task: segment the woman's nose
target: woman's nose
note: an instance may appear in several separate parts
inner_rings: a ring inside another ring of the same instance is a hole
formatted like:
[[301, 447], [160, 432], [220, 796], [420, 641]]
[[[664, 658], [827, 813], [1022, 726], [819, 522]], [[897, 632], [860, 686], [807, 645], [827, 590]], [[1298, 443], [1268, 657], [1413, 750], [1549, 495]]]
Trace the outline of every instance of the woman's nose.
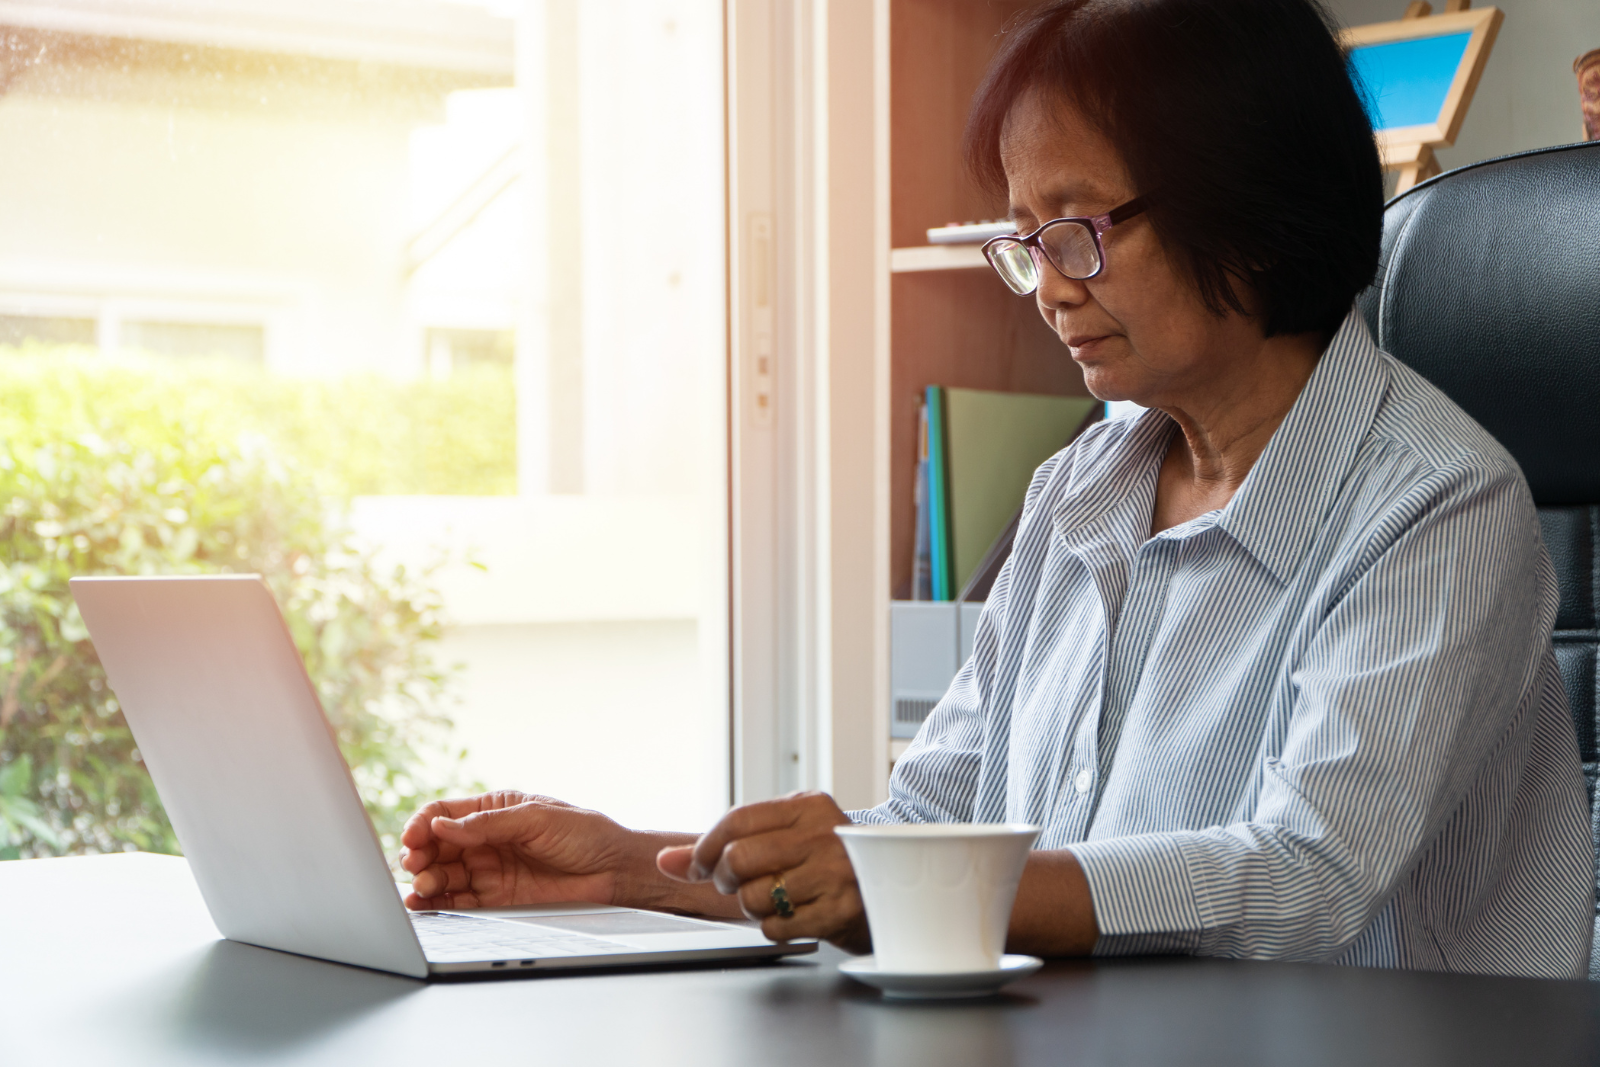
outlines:
[[1041, 266], [1036, 298], [1040, 310], [1048, 318], [1051, 311], [1080, 307], [1088, 298], [1088, 291], [1085, 282], [1067, 278], [1046, 261]]

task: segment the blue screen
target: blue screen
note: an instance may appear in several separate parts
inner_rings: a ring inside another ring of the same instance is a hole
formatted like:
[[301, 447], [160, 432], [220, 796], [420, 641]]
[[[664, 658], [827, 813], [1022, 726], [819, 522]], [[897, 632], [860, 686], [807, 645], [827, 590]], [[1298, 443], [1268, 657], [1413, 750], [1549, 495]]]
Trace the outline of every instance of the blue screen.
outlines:
[[1471, 36], [1470, 31], [1460, 33], [1363, 46], [1352, 49], [1350, 63], [1365, 91], [1367, 108], [1375, 129], [1382, 130], [1436, 122]]

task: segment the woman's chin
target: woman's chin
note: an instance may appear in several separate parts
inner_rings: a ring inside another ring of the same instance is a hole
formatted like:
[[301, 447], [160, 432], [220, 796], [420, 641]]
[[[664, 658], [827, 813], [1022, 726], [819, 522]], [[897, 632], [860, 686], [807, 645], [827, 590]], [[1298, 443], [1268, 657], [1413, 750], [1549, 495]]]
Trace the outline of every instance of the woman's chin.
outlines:
[[1126, 376], [1116, 373], [1116, 368], [1103, 366], [1088, 365], [1083, 367], [1084, 381], [1089, 393], [1097, 399], [1107, 402], [1130, 401], [1142, 403], [1135, 394], [1138, 390], [1134, 387], [1134, 383], [1126, 382]]

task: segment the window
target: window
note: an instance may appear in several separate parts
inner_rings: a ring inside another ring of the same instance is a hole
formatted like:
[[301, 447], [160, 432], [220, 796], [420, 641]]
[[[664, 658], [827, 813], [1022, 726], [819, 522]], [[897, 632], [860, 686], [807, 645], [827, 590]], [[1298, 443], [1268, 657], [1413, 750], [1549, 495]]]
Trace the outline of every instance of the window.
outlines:
[[356, 774], [365, 789], [399, 811], [412, 787], [450, 780], [542, 792], [603, 810], [629, 824], [707, 826], [729, 802], [722, 5], [712, 0], [291, 2], [269, 9], [255, 2], [65, 1], [30, 6], [4, 36], [0, 131], [14, 165], [0, 169], [0, 358], [30, 368], [5, 389], [39, 388], [49, 357], [76, 383], [102, 381], [108, 404], [57, 405], [84, 422], [58, 428], [63, 441], [87, 426], [147, 447], [152, 433], [118, 423], [203, 425], [221, 441], [277, 451], [348, 516], [357, 543], [385, 569], [403, 565], [440, 594], [446, 625], [437, 640], [419, 636], [441, 668], [460, 664], [442, 706], [455, 724], [403, 781]]
[[0, 315], [0, 346], [19, 347], [31, 342], [44, 345], [95, 345], [97, 337], [95, 319], [37, 315]]
[[260, 364], [265, 353], [265, 331], [261, 326], [208, 323], [180, 322], [127, 321], [121, 324], [118, 346], [129, 350], [169, 356], [224, 357]]

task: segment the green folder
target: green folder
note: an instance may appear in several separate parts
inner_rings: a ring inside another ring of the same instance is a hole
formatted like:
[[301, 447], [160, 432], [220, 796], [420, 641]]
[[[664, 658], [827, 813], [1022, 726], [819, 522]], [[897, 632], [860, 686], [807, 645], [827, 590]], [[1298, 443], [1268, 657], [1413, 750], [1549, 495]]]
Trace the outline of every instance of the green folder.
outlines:
[[1038, 466], [1064, 447], [1100, 402], [1092, 397], [1067, 397], [946, 388], [944, 392], [944, 435], [946, 495], [953, 583], [944, 600], [964, 588], [996, 537], [1001, 534], [1023, 502], [1029, 482]]

